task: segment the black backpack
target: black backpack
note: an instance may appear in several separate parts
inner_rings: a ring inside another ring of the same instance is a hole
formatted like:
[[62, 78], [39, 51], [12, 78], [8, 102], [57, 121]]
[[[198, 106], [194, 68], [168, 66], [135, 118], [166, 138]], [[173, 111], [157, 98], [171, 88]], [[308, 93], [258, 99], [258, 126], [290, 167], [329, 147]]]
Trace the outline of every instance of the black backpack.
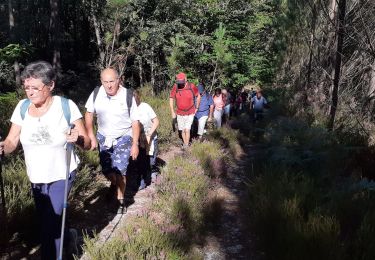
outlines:
[[[132, 104], [133, 96], [133, 89], [131, 88], [126, 88], [127, 92], [126, 97], [126, 104], [127, 102], [129, 116], [130, 116], [130, 112]], [[98, 94], [100, 87], [101, 86], [98, 86], [94, 89], [93, 94], [93, 103], [95, 103], [96, 98]]]

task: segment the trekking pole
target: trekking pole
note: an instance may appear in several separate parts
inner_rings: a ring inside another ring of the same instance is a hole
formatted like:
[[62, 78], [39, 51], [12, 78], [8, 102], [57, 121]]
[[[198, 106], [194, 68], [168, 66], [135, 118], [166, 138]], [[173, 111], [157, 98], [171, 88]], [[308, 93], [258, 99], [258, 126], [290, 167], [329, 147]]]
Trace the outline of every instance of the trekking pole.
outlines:
[[[4, 153], [4, 150], [0, 155], [0, 184], [1, 200], [2, 207], [3, 211], [4, 220], [5, 222], [6, 214], [6, 209], [5, 198], [4, 185], [2, 175], [2, 161]], [[1, 140], [2, 139], [0, 135], [0, 142]]]
[[[71, 153], [73, 149], [73, 144], [67, 142], [66, 145], [66, 156], [67, 154], [66, 161], [66, 167], [67, 165], [66, 173], [66, 177], [64, 191], [64, 196], [63, 209], [62, 220], [60, 242], [59, 255], [58, 260], [62, 260], [63, 251], [64, 235], [65, 225], [66, 215], [68, 195], [68, 186], [70, 171]], [[71, 124], [68, 131], [68, 135], [70, 135], [71, 129], [73, 129], [75, 124]]]

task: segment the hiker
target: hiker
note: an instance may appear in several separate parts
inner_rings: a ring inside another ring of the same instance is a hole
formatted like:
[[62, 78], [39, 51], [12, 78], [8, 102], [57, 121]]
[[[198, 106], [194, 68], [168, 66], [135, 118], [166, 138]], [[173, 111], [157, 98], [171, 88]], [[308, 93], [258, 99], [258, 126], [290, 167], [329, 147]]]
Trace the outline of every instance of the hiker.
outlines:
[[231, 95], [226, 89], [222, 89], [222, 92], [225, 102], [223, 117], [225, 123], [227, 123], [230, 117], [231, 103], [231, 99], [232, 99]]
[[[20, 141], [24, 152], [27, 174], [30, 181], [38, 220], [40, 225], [39, 229], [41, 241], [41, 259], [55, 259], [59, 256], [62, 214], [64, 201], [64, 190], [65, 182], [68, 181], [68, 190], [70, 190], [76, 175], [76, 171], [79, 160], [76, 154], [72, 151], [69, 168], [70, 172], [69, 180], [66, 180], [67, 166], [67, 153], [65, 147], [66, 143], [72, 143], [85, 149], [90, 149], [90, 140], [87, 135], [79, 108], [73, 101], [57, 96], [52, 95], [56, 82], [56, 74], [50, 63], [43, 61], [39, 61], [28, 64], [23, 71], [21, 77], [23, 85], [27, 98], [20, 101], [17, 105], [10, 120], [12, 124], [7, 137], [4, 142], [0, 142], [0, 153], [8, 154], [15, 151]], [[77, 237], [76, 231], [72, 229], [66, 229], [66, 237], [70, 242], [70, 246], [75, 246]], [[67, 134], [70, 124], [75, 124], [74, 128]]]
[[197, 131], [198, 139], [201, 140], [204, 133], [205, 127], [207, 120], [210, 122], [211, 121], [212, 121], [214, 105], [213, 106], [213, 101], [212, 96], [208, 93], [207, 92], [203, 83], [198, 84], [198, 90], [201, 97], [201, 99], [199, 107], [197, 112], [194, 117], [198, 120], [198, 129]]
[[[101, 72], [100, 77], [102, 85], [94, 90], [89, 97], [85, 106], [87, 110], [85, 114], [85, 121], [88, 135], [91, 140], [91, 150], [95, 150], [99, 146], [99, 154], [102, 171], [105, 176], [111, 183], [109, 193], [115, 193], [117, 198], [118, 208], [117, 213], [122, 214], [126, 211], [125, 198], [126, 174], [129, 163], [129, 159], [136, 160], [139, 152], [138, 142], [140, 131], [138, 109], [131, 90], [127, 89], [120, 85], [120, 80], [118, 72], [112, 68], [106, 68]], [[96, 137], [94, 133], [94, 114], [96, 115], [98, 128]]]
[[[173, 87], [170, 93], [170, 107], [172, 118], [177, 118], [177, 123], [179, 131], [181, 131], [182, 140], [183, 140], [182, 150], [184, 150], [189, 146], [190, 136], [190, 131], [194, 118], [194, 116], [198, 109], [200, 104], [201, 97], [196, 86], [192, 83], [187, 81], [186, 74], [182, 72], [176, 75], [176, 82]], [[176, 108], [175, 110], [174, 103], [176, 103]]]
[[269, 107], [266, 99], [263, 97], [261, 89], [256, 91], [256, 96], [254, 96], [251, 100], [250, 108], [253, 112], [254, 114], [254, 118], [253, 119], [255, 123], [257, 120], [261, 120], [263, 117], [263, 109]]
[[242, 102], [243, 102], [242, 108], [245, 109], [246, 109], [246, 105], [247, 99], [249, 95], [249, 93], [245, 90], [247, 89], [243, 89], [241, 93]]
[[159, 120], [156, 114], [150, 105], [141, 101], [140, 91], [136, 90], [133, 92], [136, 103], [138, 107], [138, 111], [141, 125], [140, 144], [140, 158], [142, 154], [144, 159], [145, 160], [141, 160], [141, 158], [137, 159], [141, 173], [141, 180], [139, 190], [144, 188], [150, 184], [150, 176], [152, 182], [155, 182], [157, 177], [158, 171], [156, 167], [156, 161], [158, 149], [158, 138], [156, 129], [159, 125]]
[[214, 116], [217, 128], [221, 128], [222, 123], [222, 119], [224, 111], [225, 101], [225, 97], [224, 97], [220, 88], [216, 88], [213, 96], [214, 108]]

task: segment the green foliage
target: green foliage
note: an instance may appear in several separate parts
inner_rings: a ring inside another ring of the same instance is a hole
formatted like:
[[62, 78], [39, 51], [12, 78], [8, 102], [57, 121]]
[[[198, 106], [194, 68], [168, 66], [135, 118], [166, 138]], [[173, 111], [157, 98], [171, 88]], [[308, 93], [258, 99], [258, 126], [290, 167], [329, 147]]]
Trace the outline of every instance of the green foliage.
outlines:
[[146, 217], [130, 218], [129, 221], [130, 224], [123, 230], [122, 230], [120, 235], [114, 239], [106, 243], [101, 247], [96, 247], [95, 244], [96, 240], [94, 239], [85, 238], [85, 243], [84, 250], [88, 255], [92, 259], [152, 259], [156, 257], [158, 259], [191, 259], [184, 255], [184, 253], [175, 248], [175, 242], [168, 235], [157, 228], [151, 220]]
[[11, 92], [13, 93], [1, 94], [0, 97], [0, 108], [1, 112], [0, 117], [0, 134], [2, 133], [3, 135], [7, 134], [11, 124], [10, 119], [14, 109], [16, 106], [18, 102], [18, 98], [16, 92]]
[[30, 55], [33, 49], [31, 46], [23, 46], [19, 44], [10, 44], [1, 49], [0, 47], [0, 59], [5, 61], [9, 64], [11, 64], [15, 61], [23, 58], [26, 56]]
[[338, 141], [334, 135], [319, 127], [310, 127], [305, 123], [292, 119], [282, 118], [270, 124], [268, 130], [264, 132], [265, 137], [260, 141], [265, 145], [254, 160], [250, 160], [249, 176], [254, 176], [248, 184], [248, 198], [247, 207], [251, 221], [250, 225], [259, 238], [258, 246], [264, 251], [268, 259], [370, 259], [374, 257], [374, 244], [367, 237], [373, 235], [373, 231], [375, 203], [372, 201], [375, 195], [373, 182], [364, 180], [358, 180], [356, 176], [345, 176], [346, 172], [350, 171], [350, 158], [353, 154], [353, 149]]

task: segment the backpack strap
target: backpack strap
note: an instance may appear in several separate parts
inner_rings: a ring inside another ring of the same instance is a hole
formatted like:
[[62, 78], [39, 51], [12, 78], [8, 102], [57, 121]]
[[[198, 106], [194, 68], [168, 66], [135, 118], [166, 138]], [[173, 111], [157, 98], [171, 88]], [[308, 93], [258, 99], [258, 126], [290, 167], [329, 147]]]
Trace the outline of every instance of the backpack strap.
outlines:
[[21, 104], [20, 111], [20, 115], [22, 119], [23, 120], [24, 120], [26, 112], [27, 111], [30, 104], [31, 103], [29, 99], [25, 99], [23, 103]]
[[131, 88], [127, 88], [126, 91], [127, 91], [126, 96], [126, 101], [128, 108], [129, 117], [130, 117], [130, 113], [133, 99], [133, 89]]
[[65, 98], [66, 97], [61, 97], [61, 103], [64, 116], [68, 124], [69, 125], [70, 125], [71, 115], [71, 113], [69, 105], [69, 99]]
[[94, 110], [94, 114], [96, 112], [95, 107], [95, 101], [97, 97], [98, 93], [100, 89], [100, 86], [97, 86], [93, 91], [93, 100]]
[[95, 103], [96, 98], [98, 94], [100, 87], [101, 86], [97, 86], [97, 88], [96, 86], [93, 92], [93, 102]]
[[[71, 115], [71, 113], [69, 105], [69, 99], [68, 99], [64, 97], [60, 97], [61, 99], [61, 104], [64, 116], [66, 120], [68, 125], [70, 125]], [[29, 99], [25, 99], [20, 108], [20, 113], [22, 120], [24, 120], [26, 112], [27, 112], [29, 105], [30, 107], [31, 102]]]

